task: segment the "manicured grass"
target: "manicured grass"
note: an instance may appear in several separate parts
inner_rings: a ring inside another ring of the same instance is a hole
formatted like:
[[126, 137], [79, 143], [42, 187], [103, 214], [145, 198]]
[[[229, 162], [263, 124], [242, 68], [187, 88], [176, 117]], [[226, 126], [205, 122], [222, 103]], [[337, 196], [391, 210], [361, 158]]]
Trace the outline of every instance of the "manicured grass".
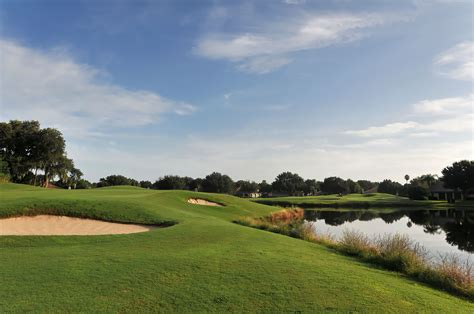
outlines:
[[336, 195], [307, 196], [305, 197], [285, 197], [263, 198], [253, 199], [253, 201], [262, 204], [285, 207], [295, 206], [305, 208], [317, 208], [332, 207], [337, 208], [341, 207], [348, 208], [386, 208], [395, 207], [399, 208], [420, 207], [455, 207], [462, 206], [462, 203], [459, 203], [454, 206], [444, 201], [433, 201], [429, 200], [425, 201], [416, 201], [403, 197], [382, 193], [372, 193], [370, 194], [350, 194], [342, 196]]
[[[102, 236], [0, 237], [0, 312], [53, 311], [115, 312], [176, 311], [269, 311], [297, 311], [426, 312], [474, 312], [474, 304], [408, 279], [402, 275], [375, 268], [316, 244], [235, 224], [231, 221], [243, 216], [264, 216], [277, 209], [230, 196], [180, 191], [156, 191], [125, 187], [70, 191], [62, 190], [47, 190], [3, 183], [0, 187], [0, 216], [31, 214], [35, 212], [69, 214], [76, 216], [141, 223], [177, 223], [172, 226], [138, 234]], [[212, 207], [187, 204], [189, 197], [202, 198], [225, 204], [225, 207]]]

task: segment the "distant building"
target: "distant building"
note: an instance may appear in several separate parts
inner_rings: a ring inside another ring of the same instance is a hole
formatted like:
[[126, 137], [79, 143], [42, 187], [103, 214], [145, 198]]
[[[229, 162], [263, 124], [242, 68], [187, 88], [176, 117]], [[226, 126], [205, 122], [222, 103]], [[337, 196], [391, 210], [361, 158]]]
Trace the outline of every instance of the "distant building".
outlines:
[[252, 192], [242, 191], [238, 191], [234, 194], [237, 196], [244, 198], [258, 198], [262, 196], [262, 193], [258, 192]]
[[432, 199], [443, 200], [445, 200], [449, 202], [455, 200], [463, 200], [463, 195], [462, 191], [448, 188], [444, 187], [444, 182], [440, 181], [437, 182], [430, 187], [430, 195]]

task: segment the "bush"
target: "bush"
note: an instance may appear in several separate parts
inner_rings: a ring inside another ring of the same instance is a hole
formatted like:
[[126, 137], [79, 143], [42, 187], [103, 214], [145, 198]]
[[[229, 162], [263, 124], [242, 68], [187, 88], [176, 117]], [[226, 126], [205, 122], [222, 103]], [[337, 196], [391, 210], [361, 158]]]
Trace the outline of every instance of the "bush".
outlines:
[[413, 185], [408, 188], [408, 195], [410, 199], [415, 200], [424, 200], [428, 199], [429, 193], [428, 189], [424, 187], [416, 185], [413, 186]]

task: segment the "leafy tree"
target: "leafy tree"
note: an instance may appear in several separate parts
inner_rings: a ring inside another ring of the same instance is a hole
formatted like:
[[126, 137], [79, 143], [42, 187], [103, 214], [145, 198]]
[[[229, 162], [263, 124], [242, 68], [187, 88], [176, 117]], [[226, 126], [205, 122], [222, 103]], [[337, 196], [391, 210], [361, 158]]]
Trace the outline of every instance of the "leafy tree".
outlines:
[[0, 154], [8, 166], [10, 177], [13, 182], [22, 182], [34, 166], [35, 161], [35, 147], [37, 143], [37, 136], [40, 129], [39, 121], [23, 121], [13, 120], [7, 123], [5, 122], [0, 123]]
[[408, 188], [408, 197], [413, 200], [425, 200], [428, 198], [429, 192], [427, 188], [419, 185], [410, 185]]
[[273, 191], [284, 192], [290, 195], [295, 195], [304, 191], [305, 185], [304, 179], [295, 173], [287, 172], [283, 172], [277, 176], [275, 180], [272, 184]]
[[307, 195], [315, 195], [320, 189], [320, 183], [313, 179], [308, 179], [304, 181], [304, 185], [303, 190], [306, 196]]
[[347, 193], [351, 192], [346, 181], [338, 177], [329, 177], [324, 179], [323, 183], [321, 185], [321, 190], [325, 193], [332, 194]]
[[357, 182], [362, 189], [363, 191], [367, 191], [372, 189], [378, 186], [378, 184], [377, 182], [373, 182], [368, 180], [358, 180]]
[[111, 175], [104, 178], [100, 178], [99, 182], [95, 185], [98, 187], [116, 186], [120, 185], [124, 185], [139, 186], [139, 185], [138, 181], [134, 180], [135, 179], [128, 178], [122, 175]]
[[463, 160], [458, 162], [454, 162], [452, 165], [447, 167], [442, 170], [443, 180], [445, 187], [455, 189], [461, 189], [466, 196], [468, 189], [474, 188], [474, 161]]
[[267, 194], [272, 192], [272, 185], [266, 182], [268, 181], [264, 180], [259, 184], [259, 191], [263, 194]]
[[195, 191], [202, 191], [202, 186], [204, 179], [200, 178], [195, 178], [197, 179], [192, 179], [192, 180], [189, 184], [189, 189]]
[[234, 190], [234, 183], [230, 177], [226, 175], [223, 175], [217, 172], [213, 172], [213, 173], [205, 177], [202, 183], [202, 188], [204, 192], [222, 193], [233, 194]]
[[399, 183], [388, 179], [384, 179], [379, 185], [378, 188], [378, 192], [382, 193], [386, 193], [396, 195], [400, 194], [400, 191], [401, 193], [403, 186]]
[[39, 164], [39, 166], [44, 172], [44, 186], [47, 188], [50, 179], [57, 175], [62, 175], [66, 170], [60, 167], [67, 167], [71, 166], [65, 155], [65, 141], [60, 131], [51, 128], [47, 128], [39, 131], [37, 139], [37, 144], [35, 158]]
[[8, 182], [9, 180], [9, 170], [8, 165], [6, 161], [5, 162], [3, 158], [0, 154], [0, 182]]
[[82, 171], [80, 169], [73, 167], [70, 171], [69, 176], [69, 180], [75, 190], [77, 188], [77, 184], [81, 179], [83, 175]]
[[259, 186], [256, 182], [252, 181], [244, 180], [240, 180], [235, 183], [236, 190], [242, 192], [246, 192], [251, 193], [259, 191]]
[[188, 185], [189, 183], [186, 177], [182, 177], [173, 175], [166, 175], [158, 180], [153, 184], [153, 188], [163, 190], [184, 190], [188, 189]]
[[[52, 164], [50, 171], [50, 179], [54, 179], [54, 177], [58, 176], [60, 181], [64, 183], [65, 186], [69, 188], [71, 184], [69, 173], [74, 167], [73, 162], [72, 160], [63, 155], [64, 156], [62, 156], [56, 160], [54, 164]], [[45, 186], [47, 187], [48, 182], [46, 180], [48, 179], [45, 174]]]
[[430, 185], [431, 186], [438, 181], [438, 179], [437, 175], [427, 174], [417, 177], [412, 179], [410, 183], [413, 185], [417, 185], [429, 189]]
[[346, 184], [349, 191], [349, 193], [362, 193], [363, 191], [361, 187], [358, 183], [353, 181], [354, 180], [349, 179], [347, 181], [346, 179]]
[[75, 188], [78, 189], [88, 189], [92, 188], [92, 184], [87, 180], [83, 179], [79, 179], [81, 180], [78, 180]]
[[140, 181], [139, 183], [140, 187], [147, 189], [151, 189], [153, 185], [150, 181]]

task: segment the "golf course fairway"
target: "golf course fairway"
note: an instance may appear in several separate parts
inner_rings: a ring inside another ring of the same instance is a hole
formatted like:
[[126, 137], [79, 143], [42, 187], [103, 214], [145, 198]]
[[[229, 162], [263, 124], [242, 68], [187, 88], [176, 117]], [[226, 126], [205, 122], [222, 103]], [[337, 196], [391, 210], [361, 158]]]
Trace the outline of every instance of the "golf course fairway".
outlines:
[[[12, 217], [24, 215], [60, 215], [129, 223], [159, 225], [148, 232], [120, 235], [76, 236], [0, 236], [0, 312], [170, 312], [222, 311], [311, 312], [323, 311], [396, 312], [441, 312], [474, 313], [474, 304], [465, 300], [407, 278], [400, 274], [379, 269], [316, 244], [235, 224], [233, 220], [243, 216], [263, 216], [279, 209], [231, 196], [183, 191], [160, 191], [129, 187], [119, 187], [84, 190], [48, 190], [24, 185], [0, 184], [0, 217]], [[224, 206], [208, 206], [189, 203], [189, 198], [206, 200]]]

